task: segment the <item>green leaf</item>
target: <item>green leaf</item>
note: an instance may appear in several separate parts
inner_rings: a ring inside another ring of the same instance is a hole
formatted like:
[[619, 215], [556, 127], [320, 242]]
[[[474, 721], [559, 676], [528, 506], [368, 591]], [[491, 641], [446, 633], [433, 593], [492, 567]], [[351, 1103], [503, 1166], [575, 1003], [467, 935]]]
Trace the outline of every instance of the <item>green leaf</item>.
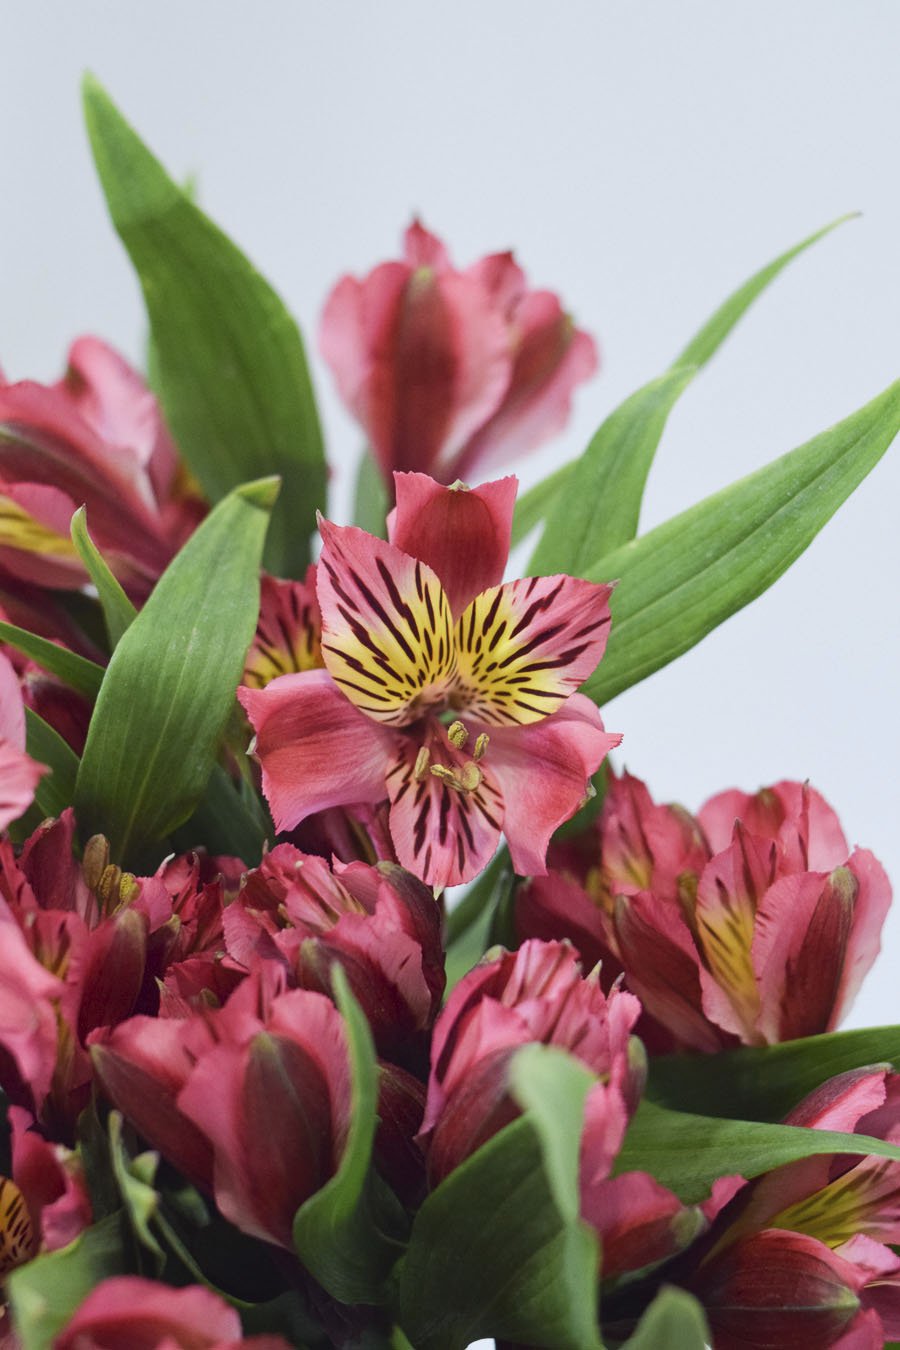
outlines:
[[606, 556], [585, 572], [589, 580], [621, 579], [612, 599], [613, 620], [608, 652], [582, 690], [601, 705], [691, 648], [720, 623], [762, 593], [786, 570], [882, 456], [900, 428], [900, 381], [857, 412], [809, 442]]
[[274, 838], [274, 827], [266, 815], [258, 799], [244, 784], [236, 786], [221, 765], [215, 764], [207, 788], [196, 809], [187, 821], [171, 834], [171, 844], [179, 852], [189, 852], [202, 843], [212, 855], [220, 854], [239, 857], [249, 867], [257, 866], [261, 860], [267, 840]]
[[508, 852], [504, 846], [470, 888], [463, 900], [449, 913], [446, 923], [446, 957], [447, 994], [480, 959], [491, 943], [491, 931], [497, 909], [512, 883], [512, 873]]
[[57, 817], [73, 802], [79, 762], [78, 757], [65, 740], [35, 712], [31, 708], [25, 707], [26, 729], [26, 751], [33, 759], [48, 766], [50, 773], [41, 779], [35, 792], [35, 800], [43, 817]]
[[399, 1269], [400, 1325], [416, 1350], [460, 1350], [476, 1338], [491, 1336], [559, 1350], [596, 1350], [600, 1345], [596, 1314], [599, 1254], [596, 1236], [578, 1218], [578, 1159], [585, 1098], [594, 1079], [584, 1066], [556, 1048], [529, 1044], [512, 1061], [510, 1087], [525, 1112], [453, 1172], [426, 1198], [414, 1222], [409, 1250]]
[[132, 1159], [127, 1154], [122, 1137], [123, 1119], [119, 1111], [111, 1111], [108, 1120], [108, 1132], [112, 1170], [130, 1226], [139, 1245], [148, 1253], [151, 1272], [157, 1278], [161, 1276], [165, 1265], [165, 1254], [150, 1226], [157, 1217], [160, 1198], [153, 1184], [156, 1168], [159, 1162], [159, 1154], [148, 1151]]
[[56, 644], [9, 623], [0, 620], [0, 639], [31, 658], [44, 669], [92, 701], [98, 693], [104, 674], [103, 667]]
[[379, 538], [387, 538], [386, 518], [391, 506], [391, 500], [379, 467], [371, 451], [365, 450], [358, 466], [355, 492], [354, 521], [356, 525]]
[[129, 1238], [123, 1214], [114, 1214], [87, 1229], [72, 1243], [54, 1252], [42, 1255], [13, 1271], [7, 1278], [6, 1289], [23, 1350], [51, 1350], [54, 1339], [83, 1300], [104, 1279], [129, 1272], [126, 1254]]
[[675, 361], [672, 366], [692, 365], [701, 366], [708, 361], [757, 297], [793, 259], [841, 225], [859, 216], [859, 212], [852, 212], [839, 217], [780, 255], [753, 275], [748, 281], [728, 298], [696, 335]]
[[789, 262], [852, 216], [844, 216], [812, 234], [761, 269], [725, 301], [666, 372], [637, 391], [606, 419], [579, 460], [559, 470], [524, 497], [519, 513], [529, 529], [545, 516], [547, 523], [527, 572], [546, 575], [562, 571], [578, 576], [598, 558], [632, 539], [636, 535], [645, 483], [670, 411], [695, 374], [711, 358], [752, 303]]
[[581, 576], [596, 559], [635, 536], [646, 479], [670, 411], [695, 374], [697, 367], [681, 367], [663, 374], [633, 394], [605, 420], [553, 499], [544, 530], [526, 571], [530, 575], [550, 575], [562, 572]]
[[370, 1165], [375, 1132], [378, 1089], [375, 1051], [368, 1023], [351, 992], [343, 969], [336, 963], [331, 971], [335, 1000], [345, 1022], [350, 1058], [352, 1090], [351, 1120], [346, 1146], [336, 1175], [298, 1208], [293, 1227], [294, 1246], [301, 1261], [330, 1295], [344, 1303], [377, 1303], [385, 1300], [384, 1282], [401, 1249], [380, 1229], [379, 1199]]
[[696, 1299], [686, 1291], [672, 1286], [664, 1286], [643, 1315], [634, 1333], [623, 1346], [624, 1350], [704, 1350], [711, 1340], [708, 1324], [702, 1307]]
[[230, 715], [245, 655], [255, 629], [259, 600], [259, 566], [268, 518], [279, 485], [270, 479], [241, 487], [218, 504], [171, 563], [113, 653], [96, 704], [76, 784], [75, 808], [83, 834], [103, 833], [109, 838], [112, 858], [121, 863], [146, 864], [153, 847], [192, 813], [210, 780], [219, 743]]
[[170, 177], [118, 111], [98, 82], [88, 75], [84, 85], [85, 114], [95, 161], [111, 217], [140, 278], [151, 324], [157, 386], [169, 425], [181, 452], [210, 498], [215, 501], [244, 481], [278, 473], [285, 487], [274, 514], [266, 552], [266, 566], [280, 575], [301, 577], [309, 560], [309, 544], [317, 508], [325, 505], [326, 473], [321, 433], [299, 328], [275, 292], [237, 248]]
[[677, 1109], [744, 1119], [776, 1122], [783, 1118], [801, 1099], [831, 1077], [852, 1069], [888, 1063], [900, 1070], [900, 1026], [822, 1034], [764, 1047], [746, 1047], [714, 1055], [674, 1055], [651, 1059], [647, 1095], [658, 1104]]
[[111, 649], [113, 649], [136, 615], [136, 609], [111, 571], [91, 538], [87, 528], [86, 509], [83, 505], [72, 515], [71, 534], [74, 545], [96, 588], [103, 612]]
[[900, 1147], [863, 1135], [767, 1123], [718, 1118], [670, 1110], [644, 1099], [632, 1120], [614, 1167], [616, 1174], [636, 1170], [648, 1171], [663, 1185], [669, 1188], [688, 1205], [706, 1199], [714, 1179], [737, 1173], [748, 1179], [782, 1165], [812, 1155], [835, 1153], [862, 1155], [874, 1154], [900, 1161]]

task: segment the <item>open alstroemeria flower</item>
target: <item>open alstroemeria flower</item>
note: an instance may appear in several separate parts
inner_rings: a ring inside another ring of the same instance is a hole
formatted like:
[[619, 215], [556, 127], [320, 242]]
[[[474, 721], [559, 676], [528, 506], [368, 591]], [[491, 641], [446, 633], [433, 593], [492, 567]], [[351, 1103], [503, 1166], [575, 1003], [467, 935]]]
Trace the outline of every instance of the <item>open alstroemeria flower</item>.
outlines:
[[500, 584], [508, 553], [516, 480], [510, 477], [472, 490], [443, 487], [422, 474], [397, 474], [389, 544], [356, 528], [320, 523], [324, 546], [317, 572], [325, 668], [278, 677], [263, 689], [241, 689], [238, 694], [256, 731], [255, 750], [263, 769], [263, 785], [278, 830], [290, 829], [309, 814], [334, 806], [391, 800], [390, 830], [401, 865], [438, 887], [468, 881], [487, 864], [503, 831], [517, 872], [542, 874], [549, 837], [583, 800], [588, 779], [620, 737], [606, 733], [595, 705], [574, 691], [592, 673], [604, 650], [610, 622], [609, 587], [561, 575]]

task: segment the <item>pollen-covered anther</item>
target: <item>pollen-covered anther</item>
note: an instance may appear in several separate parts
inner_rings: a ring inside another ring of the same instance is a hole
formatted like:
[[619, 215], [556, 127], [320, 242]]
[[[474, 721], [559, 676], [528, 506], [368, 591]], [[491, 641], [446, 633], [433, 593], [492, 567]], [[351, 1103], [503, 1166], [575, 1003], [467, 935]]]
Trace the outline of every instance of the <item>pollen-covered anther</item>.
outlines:
[[476, 761], [482, 759], [489, 746], [490, 738], [487, 733], [482, 732], [477, 736], [474, 747], [473, 756]]
[[134, 875], [123, 871], [116, 864], [109, 864], [104, 869], [94, 889], [97, 896], [106, 912], [110, 913], [130, 903], [138, 894], [140, 887]]
[[413, 772], [413, 776], [416, 781], [421, 781], [424, 777], [428, 769], [430, 758], [430, 754], [428, 748], [423, 745], [418, 752]]
[[456, 748], [461, 749], [464, 747], [469, 737], [469, 732], [461, 721], [456, 720], [448, 727], [447, 734], [450, 741]]
[[83, 854], [82, 869], [86, 885], [95, 892], [109, 863], [110, 851], [108, 840], [102, 835], [98, 834], [93, 836], [86, 842]]
[[482, 772], [473, 761], [468, 761], [459, 771], [440, 765], [432, 765], [430, 769], [431, 774], [457, 791], [464, 793], [474, 792], [481, 784], [483, 777]]

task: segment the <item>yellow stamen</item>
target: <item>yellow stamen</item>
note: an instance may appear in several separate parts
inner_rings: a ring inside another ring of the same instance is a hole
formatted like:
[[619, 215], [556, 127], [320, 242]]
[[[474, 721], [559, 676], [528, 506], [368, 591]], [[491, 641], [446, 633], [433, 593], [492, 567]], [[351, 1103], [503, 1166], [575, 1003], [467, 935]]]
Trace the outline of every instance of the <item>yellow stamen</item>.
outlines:
[[462, 749], [468, 740], [469, 734], [463, 723], [457, 720], [450, 725], [447, 732], [448, 738], [453, 745], [458, 749]]
[[441, 765], [431, 765], [430, 773], [457, 791], [468, 793], [476, 790], [480, 784], [483, 776], [480, 769], [472, 761], [468, 761], [460, 772]]
[[480, 733], [477, 737], [475, 742], [473, 754], [476, 761], [482, 759], [489, 745], [490, 739], [488, 733]]
[[416, 760], [413, 774], [415, 781], [420, 781], [424, 777], [429, 765], [430, 756], [428, 748], [424, 746], [419, 750]]

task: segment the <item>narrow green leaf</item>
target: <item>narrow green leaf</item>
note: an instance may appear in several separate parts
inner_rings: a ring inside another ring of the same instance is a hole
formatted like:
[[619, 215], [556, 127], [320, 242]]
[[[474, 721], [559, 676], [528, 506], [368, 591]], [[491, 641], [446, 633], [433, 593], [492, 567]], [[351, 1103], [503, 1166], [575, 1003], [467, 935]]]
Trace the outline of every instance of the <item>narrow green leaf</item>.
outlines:
[[103, 667], [69, 650], [14, 625], [0, 621], [0, 639], [31, 658], [44, 669], [57, 677], [73, 689], [91, 699], [96, 698], [104, 675]]
[[709, 360], [752, 303], [793, 259], [841, 225], [859, 216], [859, 212], [850, 212], [836, 219], [780, 255], [753, 275], [749, 280], [729, 297], [701, 329], [673, 363], [673, 367], [688, 365], [702, 366]]
[[368, 1023], [351, 992], [343, 969], [335, 963], [331, 973], [336, 1003], [345, 1021], [351, 1066], [352, 1112], [347, 1142], [337, 1173], [299, 1208], [293, 1223], [294, 1246], [301, 1261], [328, 1293], [344, 1303], [377, 1303], [385, 1300], [384, 1282], [399, 1253], [399, 1246], [380, 1230], [371, 1160], [375, 1132], [378, 1090], [375, 1051]]
[[79, 762], [78, 757], [65, 740], [35, 712], [31, 708], [25, 707], [26, 729], [26, 751], [33, 759], [48, 766], [50, 772], [39, 781], [35, 794], [35, 800], [43, 817], [57, 817], [73, 803]]
[[695, 374], [711, 358], [755, 299], [793, 259], [850, 217], [844, 216], [812, 234], [761, 269], [726, 300], [667, 371], [636, 392], [606, 419], [578, 461], [562, 468], [528, 494], [521, 515], [531, 528], [542, 517], [547, 522], [528, 571], [545, 575], [563, 571], [578, 576], [602, 555], [628, 542], [636, 535], [645, 483], [670, 411]]
[[356, 481], [354, 511], [354, 521], [356, 525], [379, 538], [386, 539], [386, 518], [391, 506], [390, 498], [379, 467], [371, 451], [365, 449], [359, 464]]
[[512, 1062], [511, 1087], [525, 1112], [446, 1178], [422, 1205], [414, 1222], [409, 1249], [399, 1268], [400, 1323], [416, 1350], [460, 1350], [476, 1338], [491, 1336], [555, 1350], [598, 1350], [600, 1343], [596, 1319], [599, 1254], [596, 1236], [578, 1219], [578, 1159], [585, 1098], [594, 1079], [585, 1067], [556, 1048], [532, 1044], [519, 1051]]
[[188, 820], [171, 834], [171, 843], [177, 852], [188, 852], [202, 843], [210, 853], [237, 856], [249, 867], [257, 866], [261, 860], [267, 840], [274, 838], [274, 827], [255, 795], [242, 784], [237, 788], [221, 765], [216, 764], [200, 802]]
[[562, 465], [556, 470], [531, 488], [517, 497], [513, 521], [511, 543], [513, 547], [522, 541], [549, 513], [558, 494], [571, 477], [576, 461], [572, 461]]
[[446, 925], [446, 958], [447, 994], [459, 981], [480, 959], [491, 943], [491, 930], [499, 904], [511, 885], [512, 875], [508, 852], [504, 846], [485, 870], [473, 884], [459, 905], [448, 915]]
[[702, 1307], [696, 1299], [686, 1291], [672, 1286], [664, 1286], [642, 1317], [634, 1333], [623, 1346], [623, 1350], [704, 1350], [711, 1340], [708, 1324]]
[[671, 409], [696, 372], [693, 366], [668, 371], [633, 394], [604, 421], [559, 491], [554, 496], [543, 532], [526, 572], [530, 575], [550, 575], [562, 572], [580, 576], [599, 557], [633, 538], [637, 530], [640, 509], [647, 476]]
[[98, 82], [88, 75], [84, 85], [85, 114], [95, 161], [112, 219], [139, 275], [150, 320], [155, 361], [154, 375], [168, 421], [179, 448], [209, 497], [215, 502], [240, 483], [267, 474], [280, 474], [285, 489], [274, 514], [266, 552], [266, 566], [280, 575], [301, 576], [309, 560], [309, 545], [317, 508], [325, 505], [326, 473], [321, 432], [299, 328], [273, 289], [235, 246], [172, 179], [118, 111]]
[[746, 1047], [714, 1055], [674, 1055], [651, 1059], [647, 1095], [659, 1105], [735, 1118], [776, 1122], [782, 1119], [801, 1099], [828, 1079], [847, 1070], [887, 1063], [900, 1070], [900, 1026], [829, 1033], [763, 1047]]
[[113, 649], [136, 615], [136, 609], [111, 571], [94, 543], [88, 531], [86, 517], [86, 509], [83, 505], [72, 515], [71, 534], [74, 545], [96, 588], [103, 612], [111, 649]]
[[795, 560], [886, 451], [900, 427], [900, 381], [857, 412], [809, 442], [606, 556], [585, 572], [589, 580], [621, 579], [612, 599], [613, 624], [607, 654], [583, 690], [601, 705], [691, 648], [720, 623], [766, 590]]
[[900, 1161], [900, 1147], [864, 1135], [782, 1125], [719, 1118], [670, 1110], [644, 1099], [632, 1120], [614, 1168], [617, 1174], [638, 1169], [649, 1172], [663, 1185], [674, 1191], [687, 1205], [707, 1199], [712, 1182], [721, 1176], [737, 1174], [749, 1179], [780, 1166], [808, 1156], [833, 1153], [882, 1156]]
[[208, 784], [257, 619], [259, 599], [259, 565], [269, 516], [278, 488], [277, 480], [267, 479], [239, 488], [218, 504], [171, 563], [113, 653], [96, 704], [76, 784], [75, 806], [83, 834], [103, 833], [109, 838], [112, 856], [119, 863], [147, 864], [152, 847], [191, 815]]
[[51, 1350], [54, 1339], [83, 1300], [102, 1280], [129, 1271], [125, 1254], [129, 1239], [123, 1214], [112, 1215], [87, 1229], [72, 1243], [56, 1251], [42, 1255], [15, 1270], [7, 1277], [6, 1290], [23, 1350]]
[[159, 1160], [159, 1154], [149, 1152], [132, 1159], [127, 1154], [122, 1136], [123, 1118], [119, 1112], [111, 1111], [108, 1121], [108, 1132], [112, 1170], [125, 1212], [137, 1242], [147, 1253], [153, 1276], [161, 1276], [165, 1263], [165, 1254], [151, 1228], [159, 1210], [159, 1197], [152, 1183]]

